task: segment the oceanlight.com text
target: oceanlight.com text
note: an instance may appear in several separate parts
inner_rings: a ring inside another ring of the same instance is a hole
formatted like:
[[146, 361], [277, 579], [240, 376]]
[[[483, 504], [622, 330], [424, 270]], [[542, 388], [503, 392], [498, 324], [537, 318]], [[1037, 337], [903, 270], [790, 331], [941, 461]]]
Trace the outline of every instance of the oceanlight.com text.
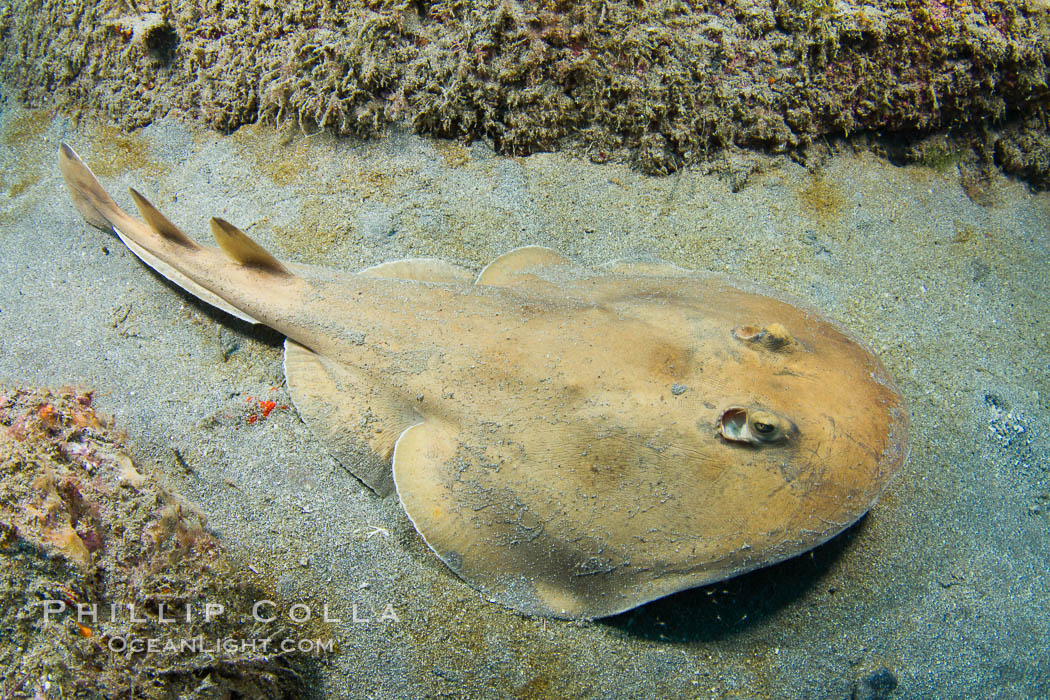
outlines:
[[329, 653], [334, 651], [335, 640], [331, 638], [274, 639], [239, 639], [235, 638], [207, 639], [202, 636], [179, 639], [144, 638], [115, 636], [108, 638], [106, 644], [109, 650], [115, 653], [129, 655], [141, 653], [192, 654], [265, 654], [297, 652], [311, 654]]

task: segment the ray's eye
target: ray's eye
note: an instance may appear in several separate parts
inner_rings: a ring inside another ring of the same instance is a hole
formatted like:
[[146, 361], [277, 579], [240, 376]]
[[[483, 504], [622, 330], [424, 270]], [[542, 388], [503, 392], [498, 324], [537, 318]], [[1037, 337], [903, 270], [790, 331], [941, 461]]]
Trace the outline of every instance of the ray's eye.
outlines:
[[782, 442], [797, 435], [798, 430], [792, 421], [780, 415], [761, 409], [751, 409], [743, 407], [731, 407], [722, 412], [717, 426], [722, 437], [729, 441], [760, 445]]
[[748, 423], [754, 437], [760, 442], [774, 442], [784, 438], [784, 426], [788, 421], [773, 413], [761, 410], [753, 410], [749, 412]]
[[733, 329], [732, 333], [735, 338], [748, 344], [776, 353], [790, 353], [796, 349], [797, 342], [782, 323], [771, 323], [763, 327], [749, 325], [739, 326]]

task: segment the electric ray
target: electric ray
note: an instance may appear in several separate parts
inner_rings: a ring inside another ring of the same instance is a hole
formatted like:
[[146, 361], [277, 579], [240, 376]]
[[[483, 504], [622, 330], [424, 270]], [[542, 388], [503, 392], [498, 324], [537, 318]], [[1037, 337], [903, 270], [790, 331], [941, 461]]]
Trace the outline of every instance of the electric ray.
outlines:
[[459, 576], [491, 598], [526, 613], [571, 618], [606, 617], [680, 590], [737, 575], [805, 552], [842, 531], [867, 511], [907, 456], [907, 415], [902, 399], [879, 360], [827, 320], [798, 306], [662, 263], [620, 263], [589, 270], [546, 248], [526, 247], [500, 256], [476, 277], [464, 268], [430, 259], [402, 260], [351, 273], [279, 261], [226, 220], [210, 219], [219, 248], [202, 246], [186, 236], [134, 189], [130, 192], [144, 223], [121, 210], [72, 149], [62, 144], [59, 163], [77, 208], [90, 224], [114, 232], [145, 263], [198, 297], [249, 322], [265, 324], [284, 334], [286, 383], [300, 416], [339, 461], [379, 495], [395, 491], [414, 526], [437, 555]]

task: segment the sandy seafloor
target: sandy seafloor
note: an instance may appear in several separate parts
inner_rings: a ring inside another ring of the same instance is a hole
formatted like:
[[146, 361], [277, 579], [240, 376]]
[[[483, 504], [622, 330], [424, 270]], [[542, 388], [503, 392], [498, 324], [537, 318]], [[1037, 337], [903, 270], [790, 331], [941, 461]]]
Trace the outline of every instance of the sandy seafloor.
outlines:
[[[0, 382], [39, 386], [72, 384], [96, 390], [97, 405], [127, 431], [138, 464], [200, 506], [214, 530], [245, 562], [273, 577], [284, 595], [327, 602], [336, 616], [339, 652], [323, 658], [317, 697], [868, 697], [1009, 698], [1050, 696], [1050, 480], [1048, 476], [1050, 197], [1004, 177], [991, 182], [978, 206], [960, 187], [957, 168], [900, 167], [846, 148], [814, 174], [784, 158], [733, 193], [724, 178], [686, 170], [662, 179], [643, 176], [620, 164], [597, 165], [562, 153], [503, 158], [484, 145], [437, 142], [400, 132], [365, 143], [254, 126], [224, 137], [165, 120], [132, 135], [7, 106], [0, 131]], [[876, 351], [896, 379], [911, 412], [911, 459], [866, 519], [816, 552], [720, 585], [684, 592], [611, 619], [584, 623], [531, 619], [486, 601], [431, 554], [394, 499], [379, 500], [328, 455], [291, 408], [250, 424], [248, 396], [290, 403], [282, 382], [280, 336], [209, 309], [146, 269], [115, 238], [82, 224], [62, 185], [55, 162], [60, 139], [71, 143], [128, 209], [127, 185], [138, 187], [191, 235], [207, 238], [207, 218], [218, 214], [240, 225], [279, 258], [351, 269], [409, 256], [437, 256], [478, 269], [500, 253], [523, 244], [549, 245], [587, 264], [649, 254], [692, 268], [723, 273], [793, 295], [837, 320]], [[400, 620], [375, 620], [388, 603]]]

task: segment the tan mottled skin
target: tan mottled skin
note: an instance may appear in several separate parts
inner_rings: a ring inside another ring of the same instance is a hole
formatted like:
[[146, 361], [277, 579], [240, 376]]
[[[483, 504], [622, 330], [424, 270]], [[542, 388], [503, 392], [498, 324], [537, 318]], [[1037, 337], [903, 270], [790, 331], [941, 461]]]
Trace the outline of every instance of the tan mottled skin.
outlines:
[[[200, 287], [245, 315], [286, 335], [287, 382], [301, 416], [347, 466], [380, 494], [391, 491], [391, 480], [410, 519], [431, 547], [459, 576], [498, 601], [528, 613], [578, 618], [608, 616], [676, 591], [733, 576], [799, 554], [834, 536], [865, 513], [906, 458], [907, 417], [902, 400], [881, 364], [871, 353], [813, 312], [714, 280], [651, 263], [586, 270], [545, 249], [514, 250], [486, 269], [474, 285], [456, 268], [418, 260], [365, 275], [278, 263], [233, 235], [222, 250], [198, 245], [175, 231], [162, 236], [152, 205], [139, 203], [152, 227], [120, 211], [75, 154], [64, 146], [59, 158], [75, 201], [90, 223], [116, 231], [163, 264], [154, 266], [195, 294]], [[728, 441], [718, 430], [719, 419], [729, 407], [748, 407], [786, 417], [798, 432], [768, 445]], [[786, 329], [793, 340], [783, 348], [751, 341], [732, 332], [744, 326]]]

